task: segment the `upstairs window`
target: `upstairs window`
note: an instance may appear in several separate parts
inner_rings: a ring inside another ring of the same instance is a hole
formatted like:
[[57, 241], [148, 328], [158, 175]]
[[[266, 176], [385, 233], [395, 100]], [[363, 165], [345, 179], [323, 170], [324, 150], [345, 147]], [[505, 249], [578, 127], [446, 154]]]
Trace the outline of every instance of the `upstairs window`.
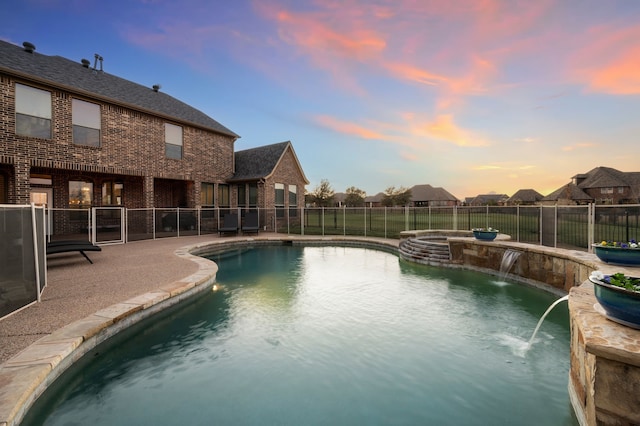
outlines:
[[101, 124], [100, 105], [83, 101], [78, 99], [72, 99], [72, 106], [73, 140], [74, 144], [94, 147], [100, 147], [100, 142]]
[[51, 128], [52, 108], [51, 93], [47, 91], [38, 89], [20, 84], [16, 84], [16, 96], [15, 100], [16, 118], [16, 134], [26, 136], [44, 139], [51, 139]]
[[165, 123], [165, 154], [167, 158], [174, 159], [182, 159], [183, 153], [183, 131], [182, 127], [174, 125], [169, 123]]

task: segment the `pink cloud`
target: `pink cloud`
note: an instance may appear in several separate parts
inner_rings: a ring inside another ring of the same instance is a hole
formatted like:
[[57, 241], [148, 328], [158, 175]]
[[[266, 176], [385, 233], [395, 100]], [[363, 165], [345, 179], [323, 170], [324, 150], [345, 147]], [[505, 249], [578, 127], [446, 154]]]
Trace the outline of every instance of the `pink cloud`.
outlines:
[[604, 26], [591, 29], [586, 36], [584, 46], [572, 57], [572, 76], [585, 85], [588, 91], [618, 95], [635, 95], [640, 94], [640, 46], [640, 24], [621, 28], [613, 28]]
[[384, 134], [351, 122], [343, 121], [334, 117], [323, 115], [315, 117], [316, 122], [321, 125], [337, 132], [365, 139], [372, 139], [379, 140], [388, 139], [388, 136]]
[[468, 147], [487, 146], [488, 142], [468, 131], [460, 127], [454, 123], [453, 116], [448, 114], [440, 114], [433, 120], [414, 128], [414, 134], [451, 143], [458, 146]]

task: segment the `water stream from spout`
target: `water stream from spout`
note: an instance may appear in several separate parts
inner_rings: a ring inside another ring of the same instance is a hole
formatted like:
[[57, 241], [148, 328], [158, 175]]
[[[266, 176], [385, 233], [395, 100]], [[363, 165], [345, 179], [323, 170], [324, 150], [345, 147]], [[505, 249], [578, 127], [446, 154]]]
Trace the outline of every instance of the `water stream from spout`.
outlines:
[[508, 249], [504, 253], [502, 259], [500, 267], [500, 280], [504, 280], [518, 258], [522, 252], [514, 250]]
[[569, 297], [570, 296], [566, 295], [557, 300], [550, 305], [544, 313], [538, 322], [530, 339], [526, 348], [527, 352], [530, 348], [541, 325], [546, 317], [551, 311], [552, 309], [560, 303], [564, 301], [568, 301]]

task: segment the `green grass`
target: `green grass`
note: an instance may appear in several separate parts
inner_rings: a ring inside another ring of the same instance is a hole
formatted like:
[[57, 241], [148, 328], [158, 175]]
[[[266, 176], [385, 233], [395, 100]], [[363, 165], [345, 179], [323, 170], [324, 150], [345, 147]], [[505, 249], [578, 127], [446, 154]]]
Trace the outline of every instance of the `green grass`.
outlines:
[[[448, 229], [469, 230], [473, 228], [490, 226], [497, 229], [502, 233], [510, 235], [514, 241], [539, 244], [541, 240], [545, 245], [584, 250], [589, 249], [589, 211], [587, 206], [544, 208], [542, 226], [540, 216], [540, 207], [496, 207], [458, 208], [454, 218], [453, 208], [410, 208], [407, 213], [404, 209], [378, 208], [371, 209], [357, 208], [348, 208], [305, 209], [305, 222], [304, 233], [308, 235], [350, 235], [398, 238], [403, 230], [425, 230]], [[622, 207], [597, 207], [593, 229], [594, 241], [611, 240], [640, 239], [640, 207], [636, 206]], [[294, 235], [302, 232], [299, 224], [288, 229]]]

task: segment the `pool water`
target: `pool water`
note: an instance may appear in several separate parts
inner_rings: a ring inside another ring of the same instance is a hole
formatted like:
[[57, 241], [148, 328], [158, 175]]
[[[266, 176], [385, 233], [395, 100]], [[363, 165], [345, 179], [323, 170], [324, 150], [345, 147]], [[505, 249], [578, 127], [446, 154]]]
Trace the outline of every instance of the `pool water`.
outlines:
[[523, 285], [499, 281], [496, 277], [471, 272], [410, 264], [387, 252], [351, 247], [326, 247], [268, 246], [211, 257], [220, 265], [215, 291], [140, 324], [94, 351], [61, 377], [34, 406], [22, 424], [73, 425], [356, 425], [576, 425], [567, 391], [570, 337], [566, 302], [558, 305], [547, 317], [528, 352], [525, 347], [541, 315], [558, 297]]

